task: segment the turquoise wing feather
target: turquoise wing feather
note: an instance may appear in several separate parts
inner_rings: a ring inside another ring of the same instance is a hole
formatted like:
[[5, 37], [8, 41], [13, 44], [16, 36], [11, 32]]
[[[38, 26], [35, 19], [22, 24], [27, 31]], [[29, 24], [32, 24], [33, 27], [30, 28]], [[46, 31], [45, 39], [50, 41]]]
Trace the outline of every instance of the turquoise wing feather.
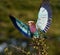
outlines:
[[31, 33], [28, 25], [27, 25], [21, 21], [10, 15], [9, 16], [10, 18], [15, 27], [24, 35], [29, 38], [31, 38]]

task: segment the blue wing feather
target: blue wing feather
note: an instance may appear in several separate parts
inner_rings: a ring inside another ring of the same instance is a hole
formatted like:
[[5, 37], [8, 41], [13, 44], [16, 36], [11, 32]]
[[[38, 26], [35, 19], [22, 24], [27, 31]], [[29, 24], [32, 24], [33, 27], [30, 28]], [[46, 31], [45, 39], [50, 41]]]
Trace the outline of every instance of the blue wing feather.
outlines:
[[11, 16], [9, 16], [14, 25], [21, 33], [27, 37], [31, 38], [31, 33], [29, 28], [28, 25], [25, 24], [14, 17], [10, 15]]

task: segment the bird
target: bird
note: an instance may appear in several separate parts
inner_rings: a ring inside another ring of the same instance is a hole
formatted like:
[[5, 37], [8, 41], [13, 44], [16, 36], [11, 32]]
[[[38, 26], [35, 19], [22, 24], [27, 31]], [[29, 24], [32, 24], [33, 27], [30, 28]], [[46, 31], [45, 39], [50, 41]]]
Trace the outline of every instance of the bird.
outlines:
[[9, 15], [9, 16], [13, 24], [22, 34], [28, 38], [30, 38], [34, 37], [39, 38], [39, 30], [44, 33], [46, 33], [48, 30], [51, 24], [52, 18], [52, 9], [51, 9], [49, 0], [43, 0], [38, 13], [38, 17], [36, 23], [33, 21], [28, 21], [28, 25], [19, 20], [15, 17], [11, 15]]

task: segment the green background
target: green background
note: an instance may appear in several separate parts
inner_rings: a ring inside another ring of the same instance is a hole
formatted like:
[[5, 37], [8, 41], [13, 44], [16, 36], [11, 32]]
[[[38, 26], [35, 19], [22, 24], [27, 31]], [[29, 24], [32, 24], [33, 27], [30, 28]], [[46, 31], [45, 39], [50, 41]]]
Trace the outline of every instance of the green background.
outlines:
[[[36, 23], [36, 21], [38, 17], [36, 16], [38, 16], [38, 12], [42, 1], [40, 0], [0, 0], [0, 43], [8, 40], [8, 39], [13, 37], [14, 38], [22, 38], [23, 37], [24, 38], [23, 34], [22, 36], [21, 34], [13, 25], [10, 19], [9, 18], [9, 14], [11, 14], [16, 17], [20, 20], [24, 22], [25, 23], [26, 23], [30, 20], [34, 20]], [[48, 40], [50, 49], [49, 47], [49, 55], [60, 55], [60, 0], [50, 0], [50, 2], [52, 10], [52, 23], [50, 27], [50, 28], [46, 34], [47, 35], [49, 39]]]

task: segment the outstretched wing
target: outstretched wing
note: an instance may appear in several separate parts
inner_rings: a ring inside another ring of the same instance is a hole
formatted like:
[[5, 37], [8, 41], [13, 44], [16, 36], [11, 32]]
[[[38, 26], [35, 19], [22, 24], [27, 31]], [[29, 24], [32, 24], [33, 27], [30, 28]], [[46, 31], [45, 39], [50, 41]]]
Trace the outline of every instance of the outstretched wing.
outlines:
[[31, 37], [31, 33], [29, 28], [28, 25], [25, 24], [14, 17], [10, 15], [11, 16], [9, 16], [14, 25], [21, 33], [25, 35], [25, 36], [30, 38]]
[[43, 32], [47, 32], [48, 28], [49, 29], [51, 22], [52, 18], [51, 20], [52, 16], [52, 12], [50, 6], [50, 4], [48, 0], [43, 0], [42, 5], [39, 11], [38, 15], [38, 19], [36, 24], [36, 28], [42, 30]]

